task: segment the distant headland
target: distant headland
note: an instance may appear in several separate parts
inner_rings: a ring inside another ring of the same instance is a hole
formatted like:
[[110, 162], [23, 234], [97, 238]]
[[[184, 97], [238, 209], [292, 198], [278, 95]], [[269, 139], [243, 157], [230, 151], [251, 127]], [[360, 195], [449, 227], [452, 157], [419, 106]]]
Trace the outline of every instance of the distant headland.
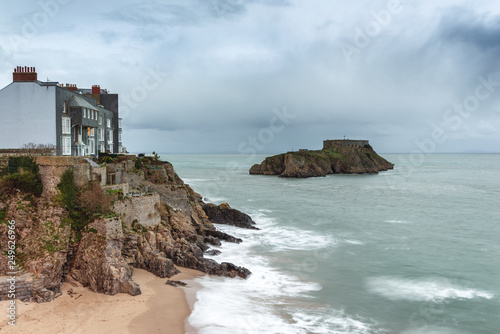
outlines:
[[381, 171], [392, 169], [394, 165], [377, 154], [370, 145], [368, 140], [357, 140], [342, 139], [338, 140], [327, 140], [323, 141], [323, 150], [315, 150], [301, 149], [297, 152], [289, 152], [274, 156], [268, 157], [260, 164], [256, 164], [250, 168], [249, 174], [276, 175], [283, 177], [291, 177], [302, 178], [324, 176], [331, 174], [375, 174]]

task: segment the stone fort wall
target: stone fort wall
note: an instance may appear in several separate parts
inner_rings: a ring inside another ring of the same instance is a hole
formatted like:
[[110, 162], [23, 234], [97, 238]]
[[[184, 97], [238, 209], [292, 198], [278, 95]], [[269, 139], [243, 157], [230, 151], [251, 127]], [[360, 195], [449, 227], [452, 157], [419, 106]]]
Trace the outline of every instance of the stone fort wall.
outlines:
[[368, 140], [326, 140], [324, 141], [323, 142], [323, 149], [332, 148], [343, 147], [341, 148], [348, 147], [352, 148], [357, 147], [363, 147], [370, 144]]

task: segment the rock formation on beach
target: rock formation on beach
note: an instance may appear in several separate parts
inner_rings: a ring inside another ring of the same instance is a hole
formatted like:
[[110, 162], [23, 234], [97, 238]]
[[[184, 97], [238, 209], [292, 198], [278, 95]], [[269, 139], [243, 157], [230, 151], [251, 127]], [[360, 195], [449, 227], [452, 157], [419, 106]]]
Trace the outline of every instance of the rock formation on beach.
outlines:
[[[0, 247], [3, 251], [8, 250], [8, 221], [15, 221], [16, 249], [15, 255], [19, 284], [18, 298], [42, 302], [52, 300], [58, 293], [63, 282], [86, 286], [93, 291], [112, 295], [118, 293], [140, 294], [140, 287], [131, 279], [133, 268], [145, 269], [160, 277], [170, 277], [179, 272], [174, 265], [195, 269], [214, 275], [245, 278], [251, 274], [249, 270], [231, 263], [220, 263], [203, 257], [212, 245], [220, 245], [222, 240], [239, 243], [243, 241], [218, 230], [212, 223], [222, 223], [217, 215], [212, 222], [203, 209], [206, 205], [200, 196], [179, 178], [170, 163], [149, 157], [137, 159], [133, 156], [111, 156], [101, 166], [77, 157], [36, 157], [36, 166], [18, 168], [12, 161], [20, 161], [13, 158], [0, 160]], [[252, 225], [250, 217], [236, 210], [223, 211], [226, 224], [235, 219], [234, 225]], [[5, 287], [1, 278], [13, 270], [7, 266], [9, 259], [4, 251], [0, 257], [0, 299], [6, 299]]]
[[214, 204], [208, 203], [202, 207], [207, 216], [212, 223], [223, 224], [231, 225], [243, 228], [252, 229], [259, 229], [253, 225], [255, 225], [255, 223], [250, 216], [240, 211], [231, 208], [228, 203], [223, 203], [218, 206]]
[[373, 174], [393, 168], [393, 164], [378, 155], [369, 144], [368, 141], [342, 140], [326, 140], [322, 150], [300, 150], [297, 152], [290, 152], [266, 158], [261, 164], [256, 164], [252, 166], [249, 172], [250, 174], [277, 175], [281, 177], [289, 177], [302, 178], [324, 176], [331, 174]]

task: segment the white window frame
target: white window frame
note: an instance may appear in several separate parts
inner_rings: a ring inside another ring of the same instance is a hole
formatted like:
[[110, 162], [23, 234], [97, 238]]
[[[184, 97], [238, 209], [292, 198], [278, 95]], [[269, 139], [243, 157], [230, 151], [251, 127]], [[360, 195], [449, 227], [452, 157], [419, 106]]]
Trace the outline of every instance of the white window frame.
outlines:
[[107, 119], [107, 127], [110, 128], [111, 128], [111, 120], [109, 119]]
[[113, 144], [113, 130], [108, 130], [108, 142], [109, 144]]
[[122, 142], [122, 135], [121, 131], [119, 131], [118, 136], [118, 142]]
[[94, 138], [90, 138], [88, 139], [89, 147], [89, 153], [90, 155], [94, 155], [95, 153], [95, 143]]
[[71, 155], [71, 137], [69, 136], [63, 136], [61, 145], [62, 147], [62, 155], [66, 156]]
[[103, 117], [101, 116], [99, 116], [99, 125], [102, 125], [103, 119]]
[[64, 117], [63, 115], [62, 120], [62, 134], [71, 134], [71, 118], [69, 117]]
[[105, 130], [103, 129], [98, 129], [99, 131], [98, 130], [99, 134], [99, 141], [103, 141], [102, 142], [105, 140], [104, 135]]

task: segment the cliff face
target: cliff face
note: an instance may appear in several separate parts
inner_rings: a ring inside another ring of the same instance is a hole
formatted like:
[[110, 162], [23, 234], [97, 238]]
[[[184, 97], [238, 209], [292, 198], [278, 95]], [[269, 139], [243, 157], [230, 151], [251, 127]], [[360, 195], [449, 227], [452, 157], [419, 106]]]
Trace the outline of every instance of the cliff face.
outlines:
[[393, 168], [393, 164], [381, 157], [368, 145], [360, 147], [341, 147], [329, 148], [317, 151], [309, 151], [291, 152], [266, 158], [261, 164], [256, 164], [252, 166], [249, 172], [251, 174], [274, 175], [278, 175], [282, 177], [290, 177], [305, 178], [310, 177], [325, 176], [329, 174], [373, 174]]
[[[134, 295], [140, 294], [140, 288], [132, 279], [133, 268], [145, 269], [160, 277], [170, 277], [178, 272], [175, 265], [199, 270], [214, 275], [245, 278], [251, 274], [247, 269], [230, 263], [218, 263], [213, 260], [204, 258], [204, 253], [213, 245], [220, 245], [222, 240], [237, 242], [242, 241], [217, 230], [204, 212], [202, 197], [195, 192], [178, 177], [171, 164], [155, 161], [155, 166], [134, 166], [134, 161], [117, 161], [107, 165], [121, 184], [104, 187], [112, 201], [112, 214], [91, 216], [77, 232], [72, 221], [73, 213], [65, 207], [57, 195], [56, 182], [44, 182], [43, 194], [37, 197], [15, 189], [2, 189], [0, 183], [0, 247], [2, 251], [0, 262], [5, 265], [8, 261], [4, 253], [8, 248], [8, 220], [16, 220], [16, 257], [19, 273], [29, 277], [31, 298], [23, 297], [36, 301], [50, 301], [58, 294], [60, 286], [64, 281], [89, 287], [93, 291], [106, 294], [127, 293]], [[61, 177], [62, 173], [68, 166], [57, 166], [40, 170], [42, 180]], [[83, 162], [79, 161], [69, 167], [90, 172], [77, 174], [80, 181], [83, 175], [96, 176], [101, 175]], [[11, 270], [5, 266], [0, 266], [0, 277]], [[117, 189], [128, 189], [133, 194], [125, 195]], [[105, 184], [105, 180], [96, 179], [94, 183]], [[47, 167], [52, 162], [45, 160]], [[97, 186], [98, 191], [102, 192], [101, 186]]]

